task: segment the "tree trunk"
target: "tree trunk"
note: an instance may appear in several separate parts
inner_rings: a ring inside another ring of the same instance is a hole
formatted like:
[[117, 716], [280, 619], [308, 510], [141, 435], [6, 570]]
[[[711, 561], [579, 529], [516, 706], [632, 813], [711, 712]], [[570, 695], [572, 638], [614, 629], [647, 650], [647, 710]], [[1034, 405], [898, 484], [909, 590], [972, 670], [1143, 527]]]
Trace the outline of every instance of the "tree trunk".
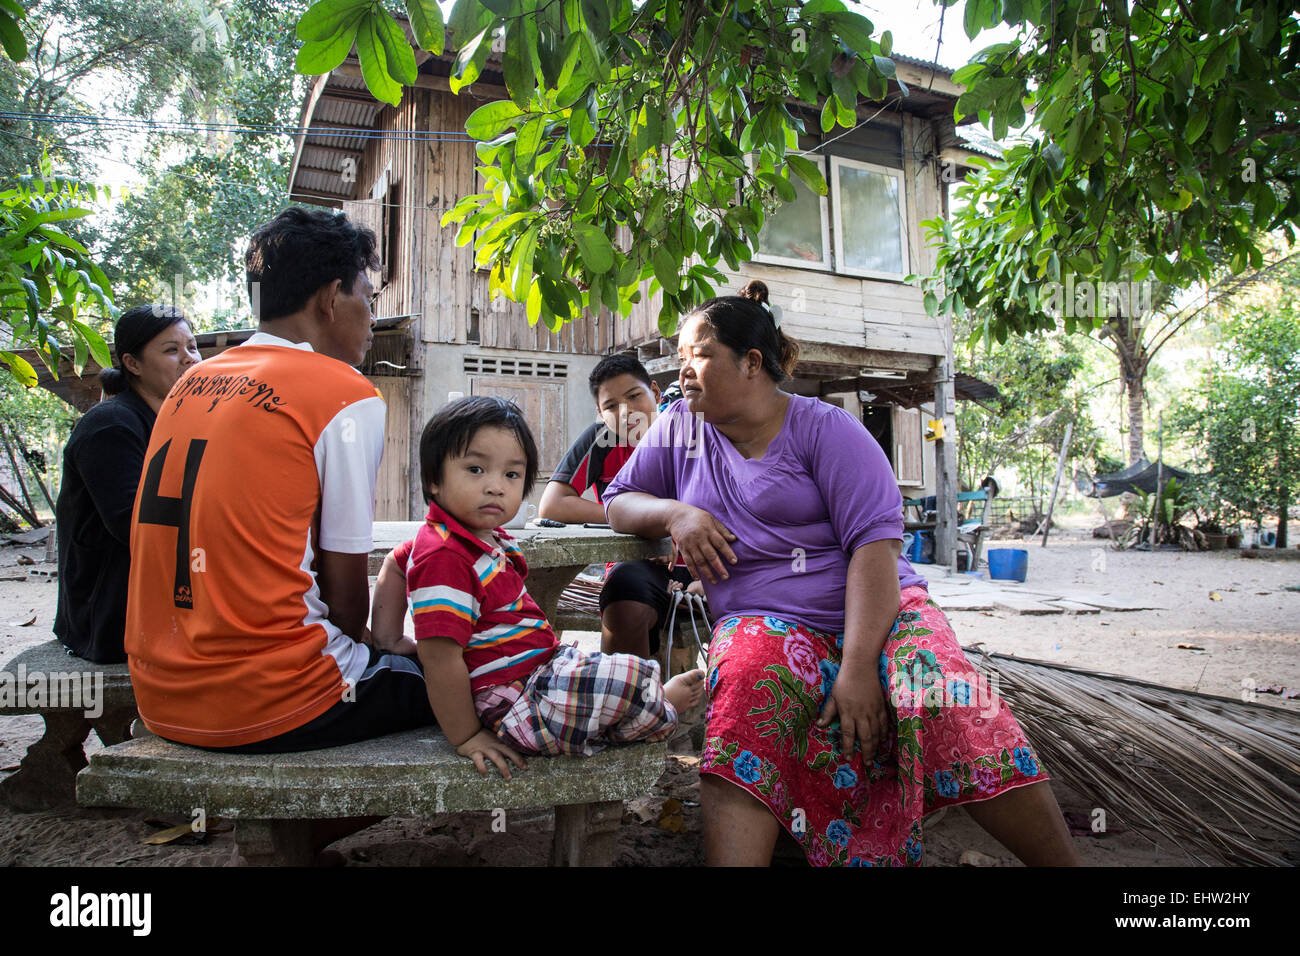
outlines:
[[1276, 538], [1276, 546], [1279, 550], [1288, 548], [1288, 519], [1290, 503], [1289, 495], [1284, 491], [1278, 502], [1278, 528]]
[[1144, 385], [1143, 376], [1133, 375], [1126, 379], [1129, 427], [1128, 454], [1129, 465], [1137, 462], [1144, 456], [1144, 428], [1143, 413]]
[[1129, 426], [1128, 447], [1129, 464], [1134, 464], [1144, 456], [1143, 439], [1144, 435], [1143, 418], [1144, 379], [1150, 357], [1145, 351], [1142, 341], [1143, 330], [1139, 322], [1121, 313], [1109, 321], [1108, 329], [1119, 363], [1120, 379], [1127, 393]]

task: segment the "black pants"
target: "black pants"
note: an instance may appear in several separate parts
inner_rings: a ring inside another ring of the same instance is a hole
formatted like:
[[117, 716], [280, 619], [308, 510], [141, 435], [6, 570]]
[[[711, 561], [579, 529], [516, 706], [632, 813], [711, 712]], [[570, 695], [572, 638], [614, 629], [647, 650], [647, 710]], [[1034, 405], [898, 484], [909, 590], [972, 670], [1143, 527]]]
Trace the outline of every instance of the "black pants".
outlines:
[[354, 688], [354, 700], [343, 700], [302, 726], [265, 740], [233, 747], [205, 748], [224, 752], [255, 754], [300, 752], [340, 746], [405, 730], [435, 724], [421, 667], [415, 658], [383, 653], [372, 647], [368, 666]]
[[685, 567], [677, 567], [670, 570], [662, 564], [648, 561], [631, 561], [617, 564], [609, 570], [599, 598], [599, 607], [602, 615], [609, 604], [622, 601], [631, 601], [651, 606], [656, 611], [656, 622], [650, 633], [650, 654], [656, 654], [660, 646], [660, 633], [667, 622], [668, 615], [671, 605], [668, 586], [670, 580], [677, 580], [684, 586], [690, 584], [693, 579]]

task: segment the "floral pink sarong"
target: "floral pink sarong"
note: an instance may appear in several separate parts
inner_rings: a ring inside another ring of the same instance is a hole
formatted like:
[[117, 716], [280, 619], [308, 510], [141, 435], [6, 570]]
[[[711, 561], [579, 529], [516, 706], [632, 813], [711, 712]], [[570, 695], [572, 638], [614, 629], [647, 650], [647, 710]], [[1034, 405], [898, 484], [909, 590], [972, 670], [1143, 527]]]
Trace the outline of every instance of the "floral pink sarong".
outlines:
[[824, 633], [772, 617], [728, 617], [717, 622], [709, 650], [707, 736], [700, 770], [738, 785], [765, 804], [803, 847], [812, 865], [919, 865], [922, 858], [921, 818], [943, 806], [985, 800], [1015, 788], [1048, 779], [1023, 732], [1002, 700], [966, 659], [943, 612], [918, 585], [902, 591], [899, 614], [880, 656], [880, 675], [893, 718], [875, 760], [865, 764], [859, 751], [846, 760], [840, 749], [838, 720], [824, 730], [814, 724], [840, 667], [843, 636]]

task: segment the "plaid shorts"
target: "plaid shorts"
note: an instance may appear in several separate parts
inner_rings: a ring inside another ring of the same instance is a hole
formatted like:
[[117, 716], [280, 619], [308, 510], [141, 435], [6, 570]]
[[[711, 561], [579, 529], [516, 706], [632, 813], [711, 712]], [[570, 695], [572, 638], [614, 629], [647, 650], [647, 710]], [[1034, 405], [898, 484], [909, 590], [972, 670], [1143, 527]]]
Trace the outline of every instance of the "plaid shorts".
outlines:
[[571, 645], [560, 645], [550, 660], [536, 669], [526, 680], [483, 689], [475, 695], [475, 708], [481, 720], [506, 742], [525, 754], [591, 756], [613, 743], [665, 740], [678, 725], [677, 712], [664, 696], [658, 662], [629, 654], [584, 653]]

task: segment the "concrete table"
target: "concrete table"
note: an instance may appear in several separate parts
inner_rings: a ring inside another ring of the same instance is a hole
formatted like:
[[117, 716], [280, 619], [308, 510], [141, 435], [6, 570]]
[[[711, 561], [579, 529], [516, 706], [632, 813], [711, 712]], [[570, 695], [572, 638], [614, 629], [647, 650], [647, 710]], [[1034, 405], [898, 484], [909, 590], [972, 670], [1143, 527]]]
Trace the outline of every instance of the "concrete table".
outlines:
[[[645, 559], [669, 555], [671, 551], [670, 539], [652, 540], [602, 529], [570, 525], [562, 528], [531, 527], [506, 530], [514, 537], [530, 567], [526, 587], [548, 620], [555, 620], [560, 594], [587, 565]], [[399, 544], [414, 537], [424, 521], [375, 522], [373, 533], [374, 545], [370, 557], [370, 574], [376, 574], [387, 554]]]

